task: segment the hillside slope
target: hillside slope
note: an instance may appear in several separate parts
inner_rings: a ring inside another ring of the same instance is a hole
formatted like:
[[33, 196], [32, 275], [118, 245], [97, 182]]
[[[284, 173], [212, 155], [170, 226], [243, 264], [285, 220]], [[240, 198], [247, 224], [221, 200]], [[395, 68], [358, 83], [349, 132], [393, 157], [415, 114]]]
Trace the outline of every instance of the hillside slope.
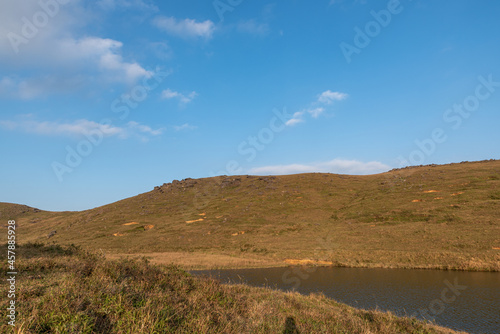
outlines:
[[5, 220], [16, 218], [18, 218], [29, 215], [32, 213], [37, 213], [41, 212], [41, 210], [34, 208], [30, 207], [26, 205], [15, 204], [0, 202], [0, 219]]
[[64, 244], [73, 243], [104, 251], [108, 254], [135, 254], [148, 255], [158, 262], [177, 262], [190, 267], [232, 267], [314, 263], [344, 266], [379, 267], [444, 268], [500, 271], [500, 160], [436, 166], [425, 166], [395, 170], [381, 174], [365, 176], [353, 176], [317, 173], [281, 176], [224, 176], [194, 180], [188, 179], [162, 185], [147, 193], [87, 211], [58, 213], [26, 212], [17, 216], [20, 242], [47, 241], [47, 235], [52, 231], [58, 231], [49, 240]]

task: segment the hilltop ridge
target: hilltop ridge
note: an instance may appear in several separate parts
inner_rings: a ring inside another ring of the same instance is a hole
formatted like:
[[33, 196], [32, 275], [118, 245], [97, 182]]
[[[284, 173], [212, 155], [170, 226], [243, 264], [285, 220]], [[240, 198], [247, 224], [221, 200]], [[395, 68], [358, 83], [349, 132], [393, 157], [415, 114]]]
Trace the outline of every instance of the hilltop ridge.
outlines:
[[251, 266], [282, 265], [289, 263], [313, 263], [343, 266], [433, 268], [480, 270], [499, 270], [500, 174], [500, 160], [442, 165], [434, 165], [400, 169], [380, 174], [361, 176], [316, 173], [276, 176], [224, 176], [176, 181], [158, 186], [151, 191], [94, 209], [77, 212], [34, 212], [26, 208], [9, 211], [11, 216], [18, 216], [22, 241], [46, 241], [49, 234], [53, 231], [50, 241], [66, 244], [73, 243], [87, 247], [101, 249], [111, 256], [121, 254], [145, 254], [158, 262], [174, 262], [195, 267]]

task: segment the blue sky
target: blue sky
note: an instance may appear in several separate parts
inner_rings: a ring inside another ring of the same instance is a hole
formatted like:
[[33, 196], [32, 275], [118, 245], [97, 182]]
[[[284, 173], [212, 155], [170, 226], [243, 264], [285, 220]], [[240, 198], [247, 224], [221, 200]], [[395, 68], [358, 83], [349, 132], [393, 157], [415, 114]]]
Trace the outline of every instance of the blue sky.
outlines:
[[120, 0], [83, 1], [70, 0], [11, 0], [0, 3], [0, 149], [3, 157], [0, 167], [0, 201], [25, 204], [47, 210], [79, 210], [95, 207], [151, 190], [154, 186], [177, 179], [229, 174], [284, 174], [304, 172], [327, 172], [351, 174], [369, 174], [409, 165], [482, 160], [500, 157], [500, 82], [500, 3], [492, 0], [402, 1], [299, 0], [276, 2], [252, 0], [180, 1]]

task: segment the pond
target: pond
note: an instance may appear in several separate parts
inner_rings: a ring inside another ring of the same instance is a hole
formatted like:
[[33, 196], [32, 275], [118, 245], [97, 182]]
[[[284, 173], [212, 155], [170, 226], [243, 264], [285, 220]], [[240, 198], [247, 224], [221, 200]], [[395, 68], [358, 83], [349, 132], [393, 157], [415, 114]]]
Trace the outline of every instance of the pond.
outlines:
[[300, 293], [305, 294], [320, 292], [326, 296], [357, 308], [390, 311], [401, 316], [411, 316], [432, 321], [439, 325], [472, 333], [500, 334], [500, 273], [427, 270], [343, 268], [327, 267], [291, 267], [281, 268], [210, 270], [191, 271], [195, 275], [208, 275], [219, 279], [225, 283], [243, 283], [255, 286], [265, 286], [286, 291], [295, 290]]

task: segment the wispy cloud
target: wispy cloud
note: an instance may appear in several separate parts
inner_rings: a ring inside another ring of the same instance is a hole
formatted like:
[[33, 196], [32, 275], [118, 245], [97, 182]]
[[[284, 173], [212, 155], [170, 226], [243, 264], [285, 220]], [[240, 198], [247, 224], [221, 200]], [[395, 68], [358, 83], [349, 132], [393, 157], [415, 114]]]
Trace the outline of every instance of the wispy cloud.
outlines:
[[[124, 61], [120, 53], [123, 44], [116, 40], [93, 37], [87, 37], [79, 40], [68, 38], [62, 40], [52, 41], [48, 47], [55, 54], [54, 59], [45, 62], [43, 54], [35, 53], [34, 57], [41, 63], [36, 66], [46, 67], [42, 70], [50, 70], [50, 74], [27, 77], [23, 78], [13, 75], [0, 78], [0, 96], [23, 99], [31, 99], [48, 96], [52, 94], [68, 92], [96, 79], [106, 83], [119, 83], [131, 85], [141, 78], [148, 78], [153, 76], [153, 72], [147, 70], [137, 63]], [[56, 61], [61, 68], [52, 70]], [[35, 65], [26, 63], [26, 67]], [[38, 61], [33, 58], [33, 62]]]
[[175, 131], [192, 130], [198, 129], [197, 128], [197, 126], [194, 126], [187, 123], [184, 124], [179, 126], [174, 126]]
[[340, 92], [336, 92], [328, 90], [317, 95], [316, 100], [310, 103], [309, 107], [301, 111], [294, 113], [291, 119], [284, 124], [288, 126], [293, 126], [297, 124], [305, 122], [304, 117], [306, 113], [310, 115], [314, 118], [317, 118], [325, 112], [327, 107], [331, 105], [336, 101], [341, 101], [347, 98], [348, 94]]
[[164, 130], [163, 128], [156, 129], [152, 129], [151, 127], [144, 125], [134, 121], [131, 121], [127, 123], [127, 125], [126, 130], [138, 133], [147, 134], [154, 136], [157, 136], [162, 134]]
[[304, 113], [305, 112], [295, 112], [292, 117], [291, 119], [286, 122], [285, 123], [286, 126], [293, 126], [300, 123], [304, 122], [303, 118], [302, 117]]
[[208, 20], [202, 22], [198, 22], [192, 19], [179, 20], [173, 17], [158, 16], [153, 20], [153, 24], [158, 28], [172, 35], [177, 36], [184, 38], [201, 38], [210, 39], [212, 36], [215, 29], [215, 25], [212, 21]]
[[77, 62], [86, 60], [94, 62], [103, 72], [107, 73], [108, 78], [118, 81], [124, 81], [128, 83], [133, 83], [138, 79], [144, 77], [151, 77], [154, 73], [146, 70], [136, 62], [126, 62], [119, 53], [124, 43], [114, 40], [95, 37], [87, 37], [78, 40], [72, 39], [61, 40], [58, 45], [59, 50], [59, 54], [68, 60], [73, 60]]
[[323, 107], [319, 107], [315, 108], [307, 110], [309, 114], [311, 114], [312, 117], [315, 118], [319, 117], [325, 110]]
[[125, 139], [135, 135], [142, 135], [157, 136], [163, 133], [163, 129], [152, 129], [151, 127], [132, 121], [121, 127], [108, 124], [104, 124], [84, 119], [77, 120], [72, 122], [61, 122], [41, 121], [35, 120], [29, 115], [25, 115], [22, 120], [17, 121], [5, 120], [0, 120], [0, 127], [12, 131], [20, 131], [33, 134], [48, 136], [63, 136], [76, 137], [88, 135], [98, 132], [105, 137], [117, 137], [121, 139]]
[[172, 91], [171, 89], [167, 89], [161, 92], [163, 93], [161, 94], [162, 98], [167, 99], [178, 99], [180, 104], [183, 105], [190, 103], [198, 94], [194, 91], [186, 95], [183, 94], [175, 91]]
[[347, 94], [339, 92], [333, 92], [330, 90], [328, 90], [318, 95], [318, 102], [325, 104], [331, 104], [335, 101], [340, 101], [345, 99], [349, 96]]
[[[58, 6], [58, 14], [50, 17], [48, 23], [34, 32], [27, 38], [23, 37], [23, 21], [19, 17], [33, 17], [33, 13], [43, 13], [44, 3], [36, 0], [28, 0], [21, 2], [0, 2], [0, 56], [0, 60], [6, 69], [24, 68], [28, 71], [4, 71], [4, 77], [10, 77], [12, 82], [3, 81], [1, 89], [5, 91], [7, 83], [12, 96], [25, 99], [40, 97], [45, 97], [54, 92], [70, 92], [72, 87], [75, 91], [85, 84], [90, 90], [101, 84], [107, 85], [113, 83], [132, 85], [139, 79], [152, 76], [152, 72], [147, 70], [137, 62], [131, 60], [127, 60], [123, 54], [123, 43], [117, 40], [89, 35], [81, 36], [81, 31], [90, 23], [91, 19], [81, 1], [71, 1], [66, 4]], [[142, 0], [116, 0], [117, 3], [141, 5]]]
[[375, 161], [365, 162], [354, 160], [335, 159], [330, 161], [307, 164], [298, 164], [280, 165], [266, 166], [253, 168], [248, 171], [250, 174], [265, 175], [280, 175], [302, 173], [309, 173], [318, 172], [329, 173], [344, 174], [361, 175], [381, 173], [391, 169], [391, 167], [380, 162]]

